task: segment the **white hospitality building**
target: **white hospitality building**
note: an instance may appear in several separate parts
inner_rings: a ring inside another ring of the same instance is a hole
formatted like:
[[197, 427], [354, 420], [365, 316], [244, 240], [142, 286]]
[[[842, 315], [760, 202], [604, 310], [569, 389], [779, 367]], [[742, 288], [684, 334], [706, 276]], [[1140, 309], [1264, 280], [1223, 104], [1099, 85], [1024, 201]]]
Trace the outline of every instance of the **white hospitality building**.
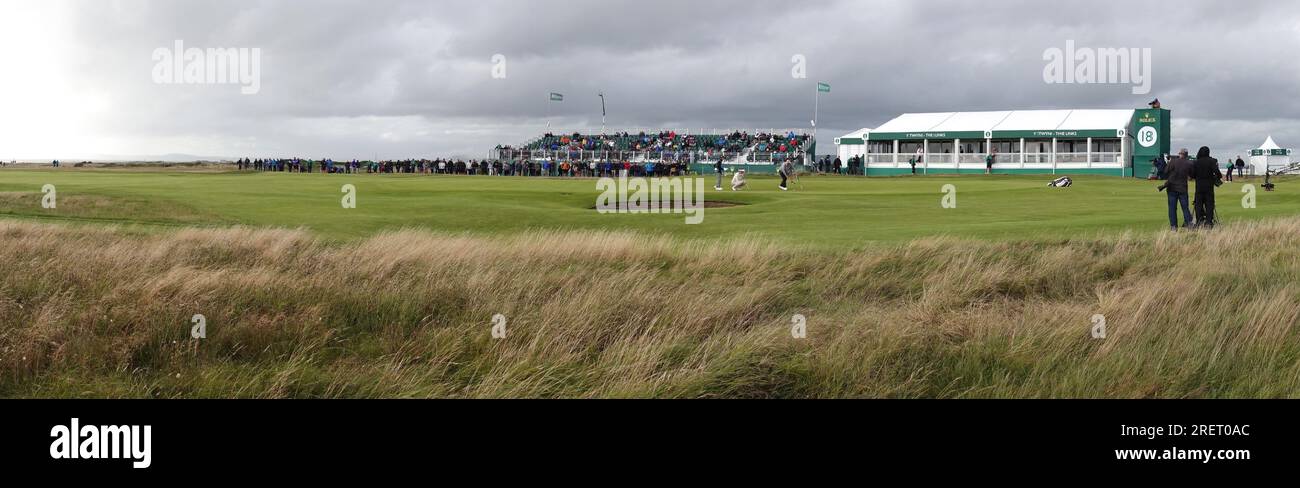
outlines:
[[861, 129], [835, 139], [839, 158], [844, 161], [859, 156], [865, 158], [865, 175], [891, 175], [911, 173], [914, 160], [916, 174], [983, 173], [987, 155], [995, 152], [993, 173], [1072, 174], [1101, 174], [1145, 177], [1151, 168], [1150, 160], [1169, 149], [1169, 111], [1157, 109], [1102, 109], [913, 113], [903, 114], [873, 129]]

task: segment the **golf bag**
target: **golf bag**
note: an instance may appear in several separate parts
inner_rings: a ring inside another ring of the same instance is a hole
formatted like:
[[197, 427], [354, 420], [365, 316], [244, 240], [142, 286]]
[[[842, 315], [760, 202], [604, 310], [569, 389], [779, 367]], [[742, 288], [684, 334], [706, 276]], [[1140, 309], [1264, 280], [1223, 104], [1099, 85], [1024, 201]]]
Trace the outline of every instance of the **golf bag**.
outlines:
[[1047, 185], [1053, 187], [1070, 187], [1072, 184], [1072, 179], [1068, 177], [1061, 177], [1054, 180]]

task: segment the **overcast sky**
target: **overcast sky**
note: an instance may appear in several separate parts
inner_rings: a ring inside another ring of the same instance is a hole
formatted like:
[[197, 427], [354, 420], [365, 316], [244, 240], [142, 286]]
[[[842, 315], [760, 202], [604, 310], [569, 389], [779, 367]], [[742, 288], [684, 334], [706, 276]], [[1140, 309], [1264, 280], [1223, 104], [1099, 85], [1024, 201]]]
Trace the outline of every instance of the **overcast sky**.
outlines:
[[[543, 133], [548, 121], [557, 130], [600, 130], [600, 91], [607, 93], [609, 128], [809, 128], [817, 80], [829, 83], [833, 92], [821, 95], [818, 131], [826, 153], [835, 135], [880, 124], [903, 112], [1077, 108], [1138, 108], [1157, 96], [1174, 115], [1174, 147], [1209, 145], [1219, 156], [1243, 153], [1271, 134], [1283, 147], [1300, 147], [1300, 2], [966, 1], [524, 1], [262, 1], [2, 0], [0, 18], [0, 159], [101, 158], [175, 154], [230, 157], [287, 155], [343, 159], [456, 156], [480, 157], [497, 144], [516, 144]], [[1068, 39], [1083, 48], [1151, 48], [1151, 94], [1134, 95], [1130, 84], [1048, 84], [1043, 81], [1044, 50], [1064, 47]], [[176, 39], [196, 48], [259, 48], [260, 91], [246, 96], [237, 84], [156, 84], [155, 49], [171, 50]], [[792, 77], [794, 55], [806, 58], [806, 79]], [[493, 78], [496, 54], [504, 55], [504, 78]], [[564, 93], [563, 103], [548, 102], [548, 92]]]

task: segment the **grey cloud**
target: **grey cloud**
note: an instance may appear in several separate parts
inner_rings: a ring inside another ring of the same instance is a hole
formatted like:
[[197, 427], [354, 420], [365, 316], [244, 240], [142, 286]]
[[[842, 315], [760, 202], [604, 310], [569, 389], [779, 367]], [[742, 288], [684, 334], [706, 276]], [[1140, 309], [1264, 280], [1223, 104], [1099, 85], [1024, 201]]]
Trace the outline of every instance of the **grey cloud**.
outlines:
[[[1300, 43], [1300, 5], [1289, 2], [1238, 1], [1100, 2], [829, 1], [823, 2], [729, 1], [385, 1], [257, 2], [145, 1], [75, 2], [69, 18], [50, 29], [70, 36], [75, 49], [65, 64], [79, 89], [102, 94], [114, 111], [92, 125], [115, 138], [138, 142], [142, 153], [214, 153], [232, 155], [292, 154], [339, 157], [480, 156], [497, 143], [519, 143], [542, 132], [548, 118], [556, 129], [599, 127], [599, 89], [608, 93], [610, 129], [649, 127], [708, 128], [808, 127], [816, 81], [830, 82], [834, 90], [821, 98], [819, 130], [826, 151], [834, 135], [881, 123], [902, 112], [1047, 108], [1130, 108], [1159, 96], [1178, 121], [1175, 145], [1220, 147], [1235, 152], [1258, 143], [1269, 131], [1283, 144], [1300, 144], [1300, 74], [1290, 60]], [[149, 81], [150, 52], [176, 39], [195, 47], [260, 47], [264, 52], [261, 94], [243, 97], [232, 87], [155, 85]], [[1047, 85], [1041, 79], [1044, 49], [1063, 48], [1068, 38], [1081, 47], [1150, 47], [1155, 81], [1151, 95], [1132, 95], [1127, 85]], [[493, 54], [506, 55], [508, 78], [497, 81], [489, 77]], [[808, 58], [808, 79], [791, 79], [791, 55]], [[563, 104], [545, 101], [550, 90], [567, 94]]]

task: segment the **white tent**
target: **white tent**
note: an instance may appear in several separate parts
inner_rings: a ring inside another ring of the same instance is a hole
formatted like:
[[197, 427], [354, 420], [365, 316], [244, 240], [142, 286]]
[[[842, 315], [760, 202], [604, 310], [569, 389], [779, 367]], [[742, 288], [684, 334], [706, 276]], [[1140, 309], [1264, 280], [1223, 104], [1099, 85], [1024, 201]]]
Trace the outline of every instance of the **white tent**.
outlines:
[[1270, 135], [1260, 147], [1251, 151], [1250, 164], [1253, 170], [1253, 174], [1260, 175], [1264, 174], [1266, 170], [1275, 170], [1287, 167], [1291, 164], [1291, 150], [1279, 147], [1273, 140]]

